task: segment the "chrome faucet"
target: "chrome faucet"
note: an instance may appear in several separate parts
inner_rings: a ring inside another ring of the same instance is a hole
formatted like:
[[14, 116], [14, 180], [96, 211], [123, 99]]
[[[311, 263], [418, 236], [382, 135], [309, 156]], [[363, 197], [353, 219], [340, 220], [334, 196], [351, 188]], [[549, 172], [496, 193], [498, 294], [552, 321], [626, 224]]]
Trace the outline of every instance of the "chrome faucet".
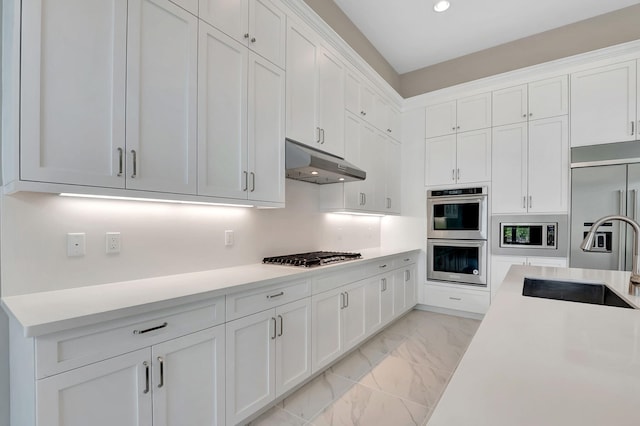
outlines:
[[593, 250], [593, 243], [597, 229], [604, 223], [614, 220], [625, 222], [631, 226], [634, 232], [634, 236], [632, 256], [632, 268], [629, 289], [629, 293], [633, 295], [640, 295], [640, 265], [638, 255], [640, 251], [640, 224], [634, 220], [626, 216], [618, 215], [610, 215], [598, 219], [591, 227], [583, 241], [580, 247], [583, 251], [587, 252]]

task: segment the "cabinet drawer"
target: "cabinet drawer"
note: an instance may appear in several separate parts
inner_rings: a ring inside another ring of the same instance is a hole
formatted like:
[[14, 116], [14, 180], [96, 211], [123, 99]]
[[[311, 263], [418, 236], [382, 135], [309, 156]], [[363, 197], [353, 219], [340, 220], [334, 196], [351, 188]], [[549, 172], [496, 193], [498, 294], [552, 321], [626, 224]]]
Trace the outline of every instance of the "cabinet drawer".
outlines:
[[365, 266], [365, 277], [370, 277], [379, 274], [384, 273], [397, 268], [400, 267], [400, 263], [402, 259], [398, 258], [387, 258], [385, 259], [369, 263]]
[[428, 305], [463, 311], [485, 314], [490, 304], [490, 293], [483, 291], [466, 290], [452, 289], [438, 286], [426, 285], [426, 301]]
[[92, 326], [73, 329], [36, 338], [36, 375], [38, 379], [109, 358], [127, 352], [145, 347], [211, 327], [224, 322], [224, 297], [198, 303], [108, 322]]
[[408, 265], [417, 263], [418, 253], [411, 253], [402, 256], [396, 259], [395, 266], [398, 268]]
[[313, 278], [312, 287], [312, 293], [317, 294], [337, 288], [349, 283], [361, 280], [366, 276], [361, 266], [356, 266], [338, 271], [321, 275]]
[[229, 321], [288, 303], [311, 295], [311, 284], [310, 280], [302, 280], [300, 281], [292, 281], [277, 284], [227, 296], [226, 303], [227, 320]]

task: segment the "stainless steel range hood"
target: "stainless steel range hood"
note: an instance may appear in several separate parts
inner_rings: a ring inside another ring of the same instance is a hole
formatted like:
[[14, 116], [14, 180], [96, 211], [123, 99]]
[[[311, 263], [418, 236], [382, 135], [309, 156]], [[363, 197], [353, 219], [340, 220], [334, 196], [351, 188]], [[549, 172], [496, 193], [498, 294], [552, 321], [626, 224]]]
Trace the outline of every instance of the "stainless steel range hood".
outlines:
[[286, 139], [286, 177], [293, 179], [319, 184], [341, 183], [362, 180], [366, 179], [366, 172], [341, 158], [322, 152], [300, 144], [290, 139]]

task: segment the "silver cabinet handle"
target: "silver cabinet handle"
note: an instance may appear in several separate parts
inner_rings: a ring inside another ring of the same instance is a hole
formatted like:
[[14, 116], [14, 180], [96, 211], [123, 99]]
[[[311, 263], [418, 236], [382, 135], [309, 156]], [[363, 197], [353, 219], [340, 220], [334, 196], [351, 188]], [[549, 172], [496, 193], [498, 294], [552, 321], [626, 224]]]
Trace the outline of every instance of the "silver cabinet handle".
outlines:
[[345, 292], [345, 307], [346, 309], [349, 305], [349, 296], [348, 292]]
[[527, 116], [526, 112], [524, 115], [523, 113], [523, 118], [526, 118]]
[[405, 282], [408, 282], [410, 279], [410, 270], [405, 270]]
[[458, 126], [457, 125], [456, 130], [460, 130], [460, 126]]
[[133, 172], [131, 176], [131, 178], [136, 178], [137, 172], [137, 154], [135, 150], [131, 150], [132, 157], [133, 163]]
[[123, 172], [123, 149], [120, 147], [117, 148], [118, 154], [118, 171], [117, 176], [120, 177], [122, 176]]
[[169, 323], [165, 322], [162, 324], [157, 326], [142, 330], [135, 330], [134, 329], [133, 334], [138, 335], [147, 333], [153, 331], [158, 330], [164, 328], [168, 326], [168, 324]]
[[277, 336], [282, 336], [283, 334], [283, 319], [282, 315], [278, 315], [278, 317], [280, 321], [280, 331]]
[[157, 387], [161, 389], [164, 385], [164, 360], [163, 358], [159, 356], [157, 359], [159, 363], [160, 377], [160, 382]]
[[384, 265], [379, 265], [379, 268], [382, 269], [386, 268], [387, 266], [387, 264], [382, 264]]
[[252, 37], [250, 41], [253, 43], [257, 42], [256, 41], [256, 38], [254, 37]]
[[324, 144], [325, 142], [325, 131], [322, 127], [320, 130], [321, 134], [321, 142], [319, 143]]
[[452, 130], [455, 131], [456, 129], [455, 125], [453, 128], [452, 126]]
[[273, 325], [273, 333], [271, 337], [272, 340], [275, 340], [277, 335], [277, 331], [276, 329], [277, 325], [276, 318], [274, 317], [271, 318]]
[[392, 133], [392, 130], [388, 128], [387, 131], [388, 133]]
[[523, 196], [523, 201], [522, 205], [523, 209], [526, 209], [526, 196]]
[[250, 173], [251, 176], [252, 184], [250, 192], [254, 192], [255, 190], [255, 173], [253, 172]]
[[149, 393], [150, 389], [150, 371], [149, 364], [146, 360], [145, 362], [144, 360], [143, 365], [145, 369], [145, 388], [143, 391], [144, 395], [145, 394]]
[[391, 207], [391, 200], [388, 196], [386, 199], [386, 206], [389, 210]]
[[633, 136], [635, 132], [635, 131], [634, 127], [635, 123], [633, 120], [631, 123], [631, 136]]
[[245, 39], [248, 39], [249, 37], [249, 33], [245, 33], [244, 36]]
[[340, 294], [340, 308], [341, 310], [345, 308], [345, 293], [343, 292], [341, 293]]
[[361, 109], [360, 113], [363, 117], [364, 116], [367, 114], [362, 110]]
[[529, 113], [529, 117], [532, 117], [534, 115], [531, 113]]
[[452, 181], [455, 181], [455, 169], [452, 169]]
[[318, 127], [316, 127], [317, 131], [317, 136], [316, 143], [320, 143], [321, 136], [320, 135], [320, 128]]
[[284, 291], [281, 291], [281, 292], [271, 295], [267, 295], [266, 298], [269, 299], [276, 298], [284, 295]]
[[454, 300], [459, 301], [461, 300], [461, 298], [455, 297], [449, 297], [450, 300]]
[[248, 189], [248, 173], [247, 171], [243, 171], [244, 177], [244, 184], [243, 191], [247, 191]]
[[457, 172], [457, 179], [460, 180], [461, 174], [460, 175], [460, 170], [458, 167]]
[[532, 201], [532, 197], [533, 196], [529, 195], [529, 207], [530, 209], [533, 208]]

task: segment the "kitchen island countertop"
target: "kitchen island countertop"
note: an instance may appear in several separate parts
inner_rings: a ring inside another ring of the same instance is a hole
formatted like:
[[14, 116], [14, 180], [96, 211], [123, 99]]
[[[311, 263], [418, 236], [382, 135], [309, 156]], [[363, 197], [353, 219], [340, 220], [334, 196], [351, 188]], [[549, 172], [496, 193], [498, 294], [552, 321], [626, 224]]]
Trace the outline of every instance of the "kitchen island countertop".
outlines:
[[104, 284], [6, 297], [2, 297], [2, 308], [22, 326], [25, 337], [34, 337], [40, 335], [158, 310], [233, 293], [287, 281], [301, 279], [309, 279], [319, 274], [333, 272], [406, 253], [418, 252], [411, 249], [389, 250], [378, 248], [358, 250], [362, 255], [361, 259], [312, 268], [262, 264], [254, 264], [195, 272]]
[[524, 277], [536, 277], [605, 283], [634, 307], [640, 307], [640, 297], [627, 295], [629, 272], [525, 266], [512, 266], [490, 308], [429, 421], [428, 426], [567, 426], [640, 425], [640, 310], [636, 310], [522, 296]]

